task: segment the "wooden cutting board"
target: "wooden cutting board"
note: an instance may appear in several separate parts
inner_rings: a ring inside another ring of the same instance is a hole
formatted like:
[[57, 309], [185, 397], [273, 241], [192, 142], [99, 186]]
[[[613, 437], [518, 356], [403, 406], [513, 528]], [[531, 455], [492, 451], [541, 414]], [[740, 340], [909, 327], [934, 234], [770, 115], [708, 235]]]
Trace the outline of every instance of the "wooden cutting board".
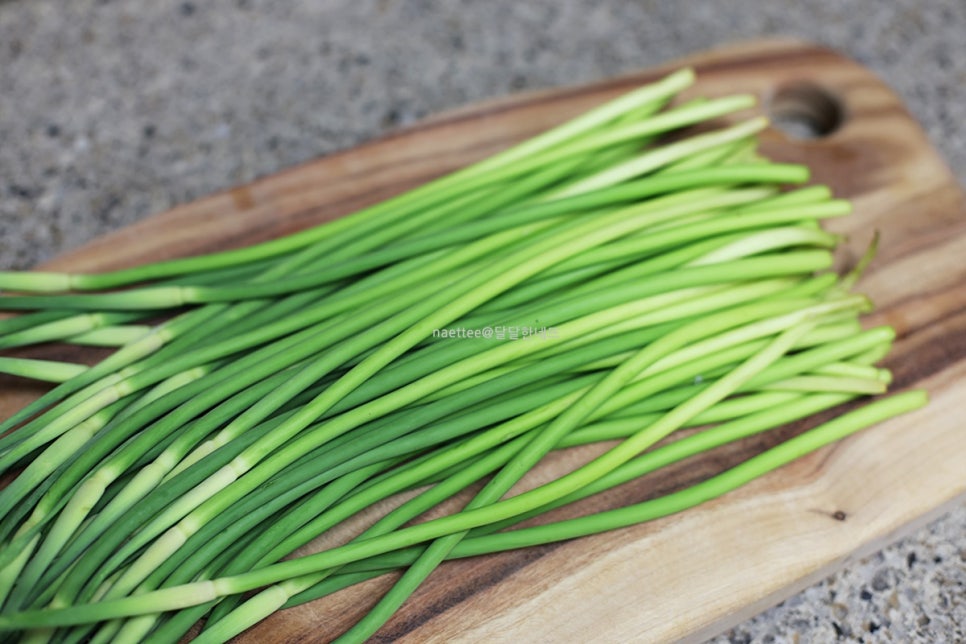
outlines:
[[[868, 70], [834, 52], [804, 42], [772, 41], [732, 46], [594, 85], [520, 95], [447, 113], [381, 139], [175, 209], [91, 243], [48, 264], [51, 269], [100, 270], [254, 243], [332, 219], [480, 158], [683, 65], [694, 65], [700, 80], [688, 95], [712, 96], [749, 91], [761, 98], [761, 110], [791, 121], [803, 117], [828, 135], [799, 141], [773, 129], [764, 134], [763, 151], [773, 159], [808, 163], [816, 180], [855, 202], [855, 216], [835, 221], [835, 229], [850, 235], [840, 261], [846, 265], [860, 255], [876, 229], [881, 233], [880, 254], [860, 285], [879, 307], [868, 324], [893, 324], [900, 337], [887, 365], [895, 373], [895, 388], [926, 387], [933, 397], [927, 409], [884, 424], [784, 468], [714, 502], [667, 519], [590, 538], [444, 565], [376, 637], [376, 641], [433, 642], [639, 642], [705, 638], [725, 629], [822, 578], [851, 559], [877, 549], [943, 511], [966, 494], [966, 435], [962, 423], [966, 382], [966, 198], [899, 98]], [[394, 580], [388, 576], [275, 616], [238, 638], [244, 642], [326, 642], [360, 616]], [[806, 427], [802, 425], [741, 443], [626, 486], [581, 507], [604, 508], [667, 493], [727, 467]], [[0, 416], [10, 413], [40, 391], [8, 378], [0, 383]], [[588, 457], [589, 451], [570, 450], [543, 467], [530, 485]], [[83, 351], [47, 347], [42, 354], [61, 359], [94, 358]]]

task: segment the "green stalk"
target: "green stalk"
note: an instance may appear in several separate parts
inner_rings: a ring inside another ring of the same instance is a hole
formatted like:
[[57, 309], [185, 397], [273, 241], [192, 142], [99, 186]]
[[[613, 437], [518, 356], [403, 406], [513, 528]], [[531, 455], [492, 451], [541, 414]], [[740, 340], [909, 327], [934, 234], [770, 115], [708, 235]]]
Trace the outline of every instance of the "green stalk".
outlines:
[[697, 135], [676, 143], [671, 143], [651, 152], [603, 171], [571, 186], [556, 196], [567, 196], [597, 189], [627, 180], [653, 171], [672, 162], [686, 158], [693, 154], [754, 135], [766, 128], [768, 124], [767, 118], [758, 117], [718, 131]]
[[87, 370], [86, 365], [48, 360], [4, 357], [0, 355], [0, 373], [37, 380], [56, 383], [63, 382], [77, 376]]
[[50, 310], [46, 311], [18, 315], [6, 318], [0, 319], [0, 336], [2, 336], [51, 322], [52, 322], [76, 315], [71, 311]]
[[152, 313], [89, 313], [71, 316], [0, 336], [0, 348], [9, 348], [65, 339], [93, 331], [98, 329], [148, 317]]
[[66, 338], [65, 342], [77, 345], [108, 347], [120, 347], [135, 342], [151, 333], [151, 327], [146, 325], [118, 325], [104, 327]]

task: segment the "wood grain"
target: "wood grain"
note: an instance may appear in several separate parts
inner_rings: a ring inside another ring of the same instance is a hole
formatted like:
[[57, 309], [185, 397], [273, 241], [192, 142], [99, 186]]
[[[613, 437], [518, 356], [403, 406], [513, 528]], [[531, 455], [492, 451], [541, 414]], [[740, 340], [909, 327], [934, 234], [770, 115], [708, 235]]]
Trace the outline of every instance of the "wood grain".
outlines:
[[[884, 424], [780, 470], [714, 502], [667, 519], [582, 540], [445, 564], [374, 640], [413, 642], [599, 642], [697, 640], [715, 634], [809, 585], [856, 556], [871, 552], [935, 515], [966, 494], [966, 434], [961, 430], [961, 403], [966, 396], [966, 197], [896, 95], [866, 69], [834, 52], [805, 43], [776, 41], [733, 46], [593, 85], [518, 96], [457, 110], [384, 138], [175, 209], [87, 245], [48, 264], [52, 269], [99, 270], [244, 245], [301, 229], [344, 214], [487, 155], [684, 64], [694, 65], [700, 79], [689, 95], [715, 96], [748, 91], [761, 98], [761, 111], [812, 109], [840, 124], [830, 135], [805, 142], [771, 129], [763, 136], [763, 151], [774, 159], [809, 163], [815, 179], [855, 203], [855, 215], [834, 222], [849, 238], [838, 260], [847, 265], [861, 254], [876, 229], [881, 234], [881, 252], [860, 285], [879, 306], [868, 324], [889, 323], [900, 336], [887, 365], [896, 374], [895, 388], [926, 387], [934, 400], [925, 410]], [[244, 642], [327, 642], [359, 617], [393, 581], [389, 576], [278, 614], [238, 638]], [[673, 491], [743, 460], [807, 426], [800, 423], [766, 436], [756, 437], [616, 489], [556, 516], [621, 505]], [[529, 487], [592, 455], [594, 447], [561, 452], [523, 483]], [[0, 382], [0, 415], [10, 414], [38, 391], [10, 378]], [[94, 359], [81, 351], [70, 359]]]

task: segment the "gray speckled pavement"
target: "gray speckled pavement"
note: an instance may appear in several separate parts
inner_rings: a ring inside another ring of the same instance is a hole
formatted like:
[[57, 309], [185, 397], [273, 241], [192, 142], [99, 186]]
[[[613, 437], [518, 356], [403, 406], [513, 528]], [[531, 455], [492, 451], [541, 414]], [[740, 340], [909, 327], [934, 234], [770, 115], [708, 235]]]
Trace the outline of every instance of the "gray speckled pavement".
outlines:
[[[586, 82], [644, 67], [728, 41], [771, 35], [795, 35], [837, 47], [874, 69], [902, 95], [961, 180], [966, 180], [966, 131], [953, 115], [966, 104], [966, 4], [961, 0], [872, 0], [671, 2], [603, 0], [596, 1], [458, 2], [403, 0], [246, 0], [180, 1], [0, 0], [0, 269], [25, 268], [149, 214], [362, 141], [433, 112], [513, 91]], [[717, 638], [714, 642], [845, 641], [953, 642], [966, 640], [966, 505], [961, 505], [927, 527]]]

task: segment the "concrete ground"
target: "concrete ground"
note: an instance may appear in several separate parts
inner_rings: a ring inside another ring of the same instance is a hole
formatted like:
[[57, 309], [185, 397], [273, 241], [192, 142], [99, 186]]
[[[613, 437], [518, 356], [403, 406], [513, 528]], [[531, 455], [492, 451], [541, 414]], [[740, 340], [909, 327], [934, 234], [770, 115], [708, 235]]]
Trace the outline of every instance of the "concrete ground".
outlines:
[[[149, 214], [362, 141], [443, 109], [520, 90], [575, 84], [630, 71], [720, 43], [770, 35], [795, 35], [837, 47], [873, 68], [902, 95], [961, 180], [966, 179], [966, 132], [953, 113], [966, 105], [966, 4], [961, 0], [871, 0], [670, 2], [617, 0], [567, 1], [290, 0], [139, 0], [0, 0], [0, 269], [25, 268]], [[964, 641], [966, 617], [966, 504], [914, 534], [719, 637], [715, 642], [828, 641]]]

